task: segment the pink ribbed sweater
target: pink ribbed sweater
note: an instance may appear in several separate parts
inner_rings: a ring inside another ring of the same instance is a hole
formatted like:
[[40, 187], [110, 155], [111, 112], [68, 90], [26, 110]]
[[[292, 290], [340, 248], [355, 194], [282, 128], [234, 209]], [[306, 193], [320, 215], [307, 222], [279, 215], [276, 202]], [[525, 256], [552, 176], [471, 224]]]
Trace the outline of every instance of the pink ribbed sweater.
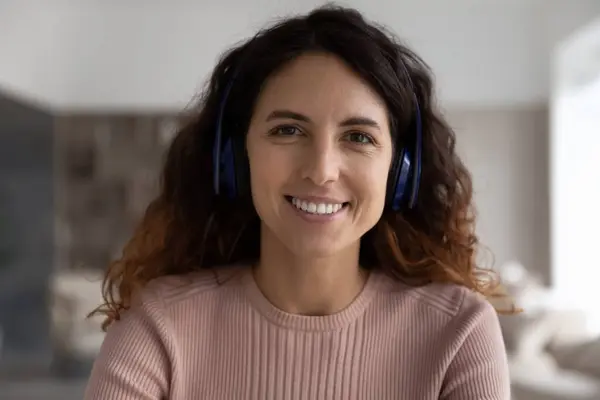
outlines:
[[229, 276], [217, 279], [212, 272], [203, 272], [184, 277], [170, 277], [158, 279], [146, 288], [138, 303], [123, 315], [122, 319], [110, 327], [90, 378], [85, 397], [89, 400], [204, 400], [360, 400], [434, 400], [509, 400], [509, 381], [505, 351], [496, 313], [486, 300], [464, 288], [449, 284], [434, 284], [419, 288], [408, 287], [380, 273], [372, 273], [362, 292], [351, 305], [337, 314], [311, 317], [288, 314], [274, 307], [263, 295], [255, 283], [250, 268], [236, 268], [228, 271]]

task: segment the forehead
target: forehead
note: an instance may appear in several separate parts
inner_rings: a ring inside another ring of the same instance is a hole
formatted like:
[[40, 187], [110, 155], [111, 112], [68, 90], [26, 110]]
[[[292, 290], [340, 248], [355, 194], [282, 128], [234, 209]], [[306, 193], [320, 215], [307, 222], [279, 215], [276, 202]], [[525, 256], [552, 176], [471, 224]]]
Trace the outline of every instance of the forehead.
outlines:
[[335, 56], [323, 53], [313, 53], [303, 55], [290, 62], [267, 80], [257, 102], [256, 114], [270, 113], [274, 108], [288, 109], [309, 115], [311, 119], [328, 118], [346, 118], [350, 116], [359, 115], [367, 116], [382, 123], [387, 123], [387, 111], [383, 99], [357, 74], [341, 60]]

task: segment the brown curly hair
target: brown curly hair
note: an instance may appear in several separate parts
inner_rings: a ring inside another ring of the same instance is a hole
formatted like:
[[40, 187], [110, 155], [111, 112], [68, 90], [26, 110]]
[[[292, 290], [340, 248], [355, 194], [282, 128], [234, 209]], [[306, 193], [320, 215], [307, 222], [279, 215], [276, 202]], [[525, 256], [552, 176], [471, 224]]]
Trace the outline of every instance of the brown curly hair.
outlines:
[[381, 269], [397, 279], [413, 285], [421, 285], [433, 282], [451, 282], [462, 285], [489, 297], [498, 291], [498, 280], [492, 271], [479, 268], [476, 263], [477, 237], [474, 231], [474, 211], [472, 205], [472, 181], [469, 173], [455, 151], [455, 135], [435, 106], [431, 71], [421, 59], [382, 28], [369, 23], [356, 10], [334, 7], [323, 7], [304, 15], [283, 20], [225, 54], [215, 68], [201, 99], [198, 109], [176, 135], [167, 153], [162, 178], [160, 194], [151, 202], [141, 222], [119, 258], [109, 266], [103, 284], [104, 304], [92, 313], [105, 315], [104, 329], [131, 306], [133, 296], [151, 280], [167, 275], [182, 274], [203, 268], [217, 268], [226, 264], [255, 262], [259, 256], [259, 219], [248, 196], [231, 200], [215, 194], [213, 186], [213, 144], [220, 105], [227, 87], [231, 83], [223, 118], [223, 131], [230, 135], [245, 135], [255, 102], [265, 81], [285, 64], [304, 53], [312, 51], [327, 52], [340, 58], [377, 91], [388, 107], [392, 134], [402, 140], [409, 140], [415, 124], [415, 94], [421, 111], [422, 135], [422, 174], [418, 199], [415, 206], [398, 212], [386, 209], [377, 225], [361, 239], [360, 264], [366, 268]]

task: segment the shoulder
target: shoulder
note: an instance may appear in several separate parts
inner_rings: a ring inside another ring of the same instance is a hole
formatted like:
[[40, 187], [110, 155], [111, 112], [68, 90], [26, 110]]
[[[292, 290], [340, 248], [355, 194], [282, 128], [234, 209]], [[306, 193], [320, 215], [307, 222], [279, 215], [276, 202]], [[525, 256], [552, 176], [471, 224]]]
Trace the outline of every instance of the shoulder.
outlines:
[[430, 327], [444, 325], [445, 329], [436, 330], [441, 334], [455, 336], [457, 340], [466, 336], [479, 325], [483, 325], [493, 335], [497, 335], [500, 331], [498, 316], [496, 311], [488, 299], [481, 294], [466, 287], [452, 283], [432, 283], [422, 286], [414, 287], [388, 278], [386, 295], [397, 310], [400, 310], [405, 317], [411, 316], [418, 319], [420, 325]]
[[217, 297], [226, 296], [228, 292], [237, 290], [242, 284], [242, 277], [246, 268], [238, 266], [229, 266], [212, 269], [203, 269], [189, 273], [180, 275], [172, 275], [158, 278], [150, 282], [141, 290], [139, 298], [137, 302], [138, 306], [159, 305], [167, 313], [175, 308], [200, 301], [209, 301]]
[[172, 359], [178, 352], [176, 342], [189, 328], [190, 324], [207, 325], [223, 309], [223, 305], [231, 303], [231, 299], [242, 298], [239, 295], [242, 284], [243, 269], [239, 267], [228, 267], [212, 270], [202, 270], [187, 274], [161, 277], [150, 282], [133, 297], [131, 306], [122, 312], [118, 320], [111, 324], [108, 328], [104, 346], [128, 346], [132, 349], [159, 347]]
[[421, 286], [411, 286], [401, 282], [393, 280], [392, 278], [386, 278], [389, 296], [398, 300], [404, 300], [408, 307], [415, 307], [432, 314], [435, 314], [441, 317], [444, 316], [449, 319], [458, 318], [466, 318], [470, 315], [481, 313], [495, 312], [494, 308], [488, 300], [481, 294], [464, 286], [452, 283], [432, 283]]
[[169, 391], [170, 375], [187, 349], [181, 350], [181, 340], [186, 338], [189, 332], [198, 333], [189, 326], [209, 325], [210, 317], [214, 316], [219, 304], [227, 300], [236, 288], [241, 269], [237, 268], [222, 268], [214, 270], [203, 270], [185, 275], [162, 277], [152, 281], [134, 296], [131, 307], [121, 314], [119, 320], [110, 325], [99, 353], [96, 359], [87, 391], [89, 398], [137, 398], [142, 392], [153, 398], [166, 398]]
[[165, 276], [152, 280], [133, 297], [131, 306], [122, 313], [116, 324], [111, 325], [110, 330], [115, 329], [120, 325], [119, 331], [134, 322], [142, 323], [164, 334], [171, 332], [178, 323], [185, 323], [191, 319], [200, 317], [237, 295], [242, 285], [242, 279], [245, 269], [237, 266], [200, 270], [185, 274]]
[[[408, 327], [404, 331], [409, 333], [411, 337], [419, 339], [415, 346], [422, 346], [421, 351], [425, 353], [433, 351], [438, 359], [442, 360], [443, 370], [447, 371], [451, 364], [459, 370], [470, 371], [474, 368], [480, 368], [478, 373], [485, 375], [483, 371], [495, 371], [496, 376], [506, 380], [507, 372], [506, 354], [498, 314], [489, 300], [479, 293], [460, 285], [448, 283], [433, 283], [418, 287], [412, 287], [389, 278], [384, 296], [388, 297], [384, 303], [389, 304], [388, 313], [397, 315], [399, 320]], [[458, 398], [471, 398], [467, 396]]]

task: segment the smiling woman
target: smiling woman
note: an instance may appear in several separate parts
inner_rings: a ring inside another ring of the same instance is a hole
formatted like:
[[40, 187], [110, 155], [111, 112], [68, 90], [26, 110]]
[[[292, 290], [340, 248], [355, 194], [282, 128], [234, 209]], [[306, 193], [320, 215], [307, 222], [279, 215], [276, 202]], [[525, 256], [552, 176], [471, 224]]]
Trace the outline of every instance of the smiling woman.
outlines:
[[152, 203], [121, 258], [109, 266], [104, 285], [105, 304], [95, 312], [106, 315], [107, 336], [87, 389], [86, 399], [382, 399], [510, 399], [505, 353], [496, 313], [486, 299], [496, 288], [494, 276], [475, 265], [477, 239], [473, 231], [470, 176], [455, 152], [455, 136], [435, 108], [430, 71], [416, 55], [353, 10], [327, 7], [278, 23], [226, 54], [216, 67], [196, 117], [178, 133], [167, 155], [161, 193]]
[[[377, 223], [383, 209], [389, 169], [392, 161], [392, 140], [385, 103], [369, 85], [340, 59], [329, 53], [312, 51], [299, 56], [269, 78], [256, 102], [246, 138], [254, 206], [262, 222], [262, 254], [272, 254], [265, 247], [280, 243], [288, 251], [303, 257], [285, 257], [287, 261], [297, 260], [304, 265], [306, 261], [338, 256], [343, 252], [357, 253], [359, 239]], [[276, 263], [263, 263], [266, 268], [283, 269]], [[292, 271], [305, 271], [306, 267], [290, 267]], [[347, 267], [337, 270], [340, 275], [347, 275]], [[319, 270], [334, 270], [324, 265]], [[269, 276], [278, 272], [265, 271]], [[347, 304], [351, 298], [339, 301]]]

